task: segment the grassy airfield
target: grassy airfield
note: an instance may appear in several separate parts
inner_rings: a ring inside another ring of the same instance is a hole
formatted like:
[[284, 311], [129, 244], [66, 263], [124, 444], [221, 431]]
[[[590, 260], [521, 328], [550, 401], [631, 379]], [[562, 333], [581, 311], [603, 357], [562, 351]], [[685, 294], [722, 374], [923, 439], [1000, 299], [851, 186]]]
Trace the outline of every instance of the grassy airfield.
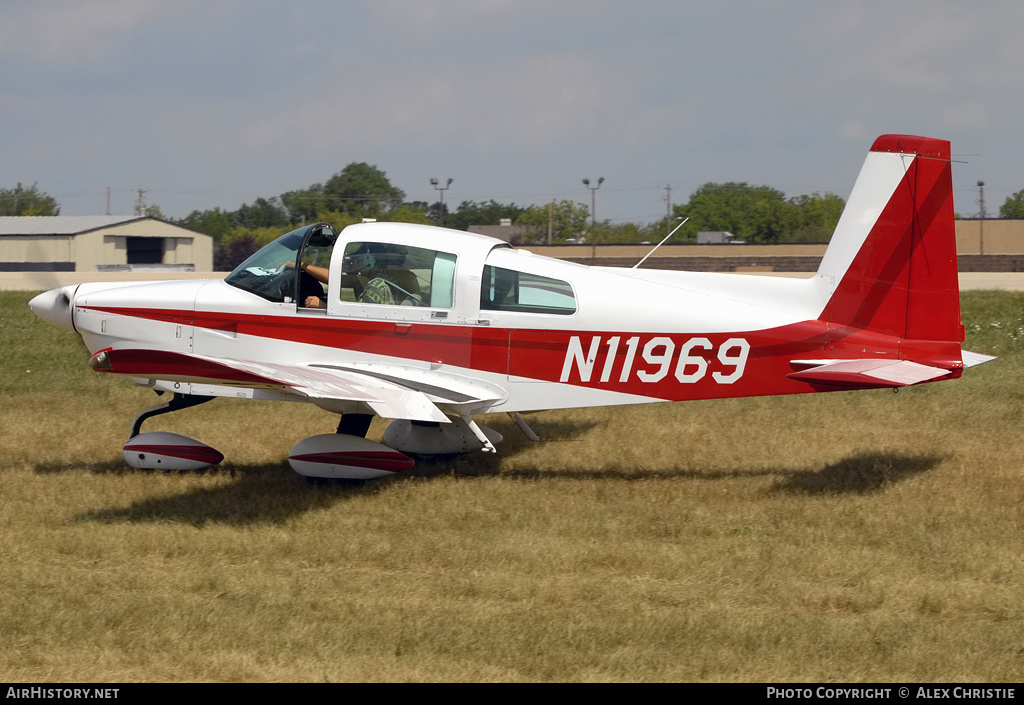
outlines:
[[[78, 338], [30, 316], [27, 293], [0, 292], [0, 482], [0, 674], [9, 681], [1020, 681], [1024, 660], [1024, 294], [969, 292], [962, 295], [968, 349], [1002, 356], [953, 381], [902, 390], [670, 404], [532, 414], [528, 420], [546, 442], [531, 445], [502, 414], [486, 420], [507, 437], [497, 457], [479, 453], [445, 463], [419, 465], [403, 477], [350, 488], [312, 486], [287, 467], [286, 451], [304, 436], [334, 431], [336, 418], [309, 405], [222, 401], [147, 421], [146, 430], [171, 430], [199, 438], [226, 454], [222, 467], [204, 473], [166, 474], [128, 470], [119, 453], [135, 413], [157, 401], [152, 392], [90, 371]], [[370, 435], [379, 439], [385, 424], [376, 420]]]

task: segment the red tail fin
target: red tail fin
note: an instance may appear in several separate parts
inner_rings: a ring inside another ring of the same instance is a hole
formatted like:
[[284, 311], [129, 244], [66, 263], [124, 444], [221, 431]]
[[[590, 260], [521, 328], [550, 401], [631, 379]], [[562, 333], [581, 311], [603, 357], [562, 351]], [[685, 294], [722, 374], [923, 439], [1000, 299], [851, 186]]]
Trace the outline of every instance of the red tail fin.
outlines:
[[958, 342], [964, 341], [960, 315], [949, 141], [902, 135], [885, 135], [875, 140], [819, 271], [819, 276], [832, 279], [834, 290], [820, 317], [825, 321], [909, 339]]

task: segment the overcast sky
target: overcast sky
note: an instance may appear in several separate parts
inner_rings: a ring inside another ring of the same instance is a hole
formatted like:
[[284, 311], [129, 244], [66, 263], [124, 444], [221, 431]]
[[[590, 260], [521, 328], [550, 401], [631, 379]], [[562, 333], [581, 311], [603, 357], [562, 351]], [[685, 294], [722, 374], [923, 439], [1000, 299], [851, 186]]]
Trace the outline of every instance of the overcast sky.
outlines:
[[108, 186], [114, 214], [131, 213], [138, 188], [169, 217], [182, 217], [194, 209], [235, 209], [245, 202], [324, 181], [353, 161], [375, 163], [410, 200], [437, 201], [429, 178], [454, 179], [445, 202], [492, 199], [526, 205], [566, 198], [590, 204], [582, 178], [606, 178], [597, 195], [598, 220], [648, 222], [666, 214], [666, 185], [677, 204], [706, 181], [742, 181], [776, 187], [790, 196], [826, 190], [847, 197], [870, 143], [881, 133], [908, 133], [951, 139], [954, 159], [956, 211], [968, 216], [978, 213], [976, 181], [985, 180], [987, 211], [993, 215], [1009, 194], [1024, 188], [1024, 40], [1024, 2], [900, 2], [689, 2], [662, 0], [289, 0], [88, 0], [57, 2], [3, 0], [0, 9], [0, 187], [34, 183], [60, 201], [64, 215], [105, 213]]

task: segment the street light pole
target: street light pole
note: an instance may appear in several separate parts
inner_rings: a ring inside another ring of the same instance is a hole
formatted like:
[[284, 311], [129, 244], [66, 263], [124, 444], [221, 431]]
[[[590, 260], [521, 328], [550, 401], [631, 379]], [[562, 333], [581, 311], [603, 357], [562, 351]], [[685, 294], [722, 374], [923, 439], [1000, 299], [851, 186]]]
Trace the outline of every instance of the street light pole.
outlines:
[[453, 181], [453, 178], [448, 178], [445, 186], [439, 186], [439, 180], [435, 177], [430, 179], [430, 182], [433, 187], [440, 192], [440, 224], [443, 228], [444, 222], [444, 191], [448, 190]]
[[591, 209], [592, 221], [592, 232], [596, 224], [596, 190], [599, 189], [604, 180], [604, 177], [599, 177], [596, 186], [591, 186], [590, 178], [584, 178], [582, 181], [585, 186], [592, 192], [592, 205]]

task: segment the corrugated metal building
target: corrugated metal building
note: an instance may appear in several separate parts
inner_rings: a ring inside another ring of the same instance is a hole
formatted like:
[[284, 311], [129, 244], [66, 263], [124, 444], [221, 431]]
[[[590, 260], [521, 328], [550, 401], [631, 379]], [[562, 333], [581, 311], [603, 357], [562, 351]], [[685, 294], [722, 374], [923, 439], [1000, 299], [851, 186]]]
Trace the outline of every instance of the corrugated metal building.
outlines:
[[35, 216], [31, 217], [0, 217], [0, 271], [69, 271], [84, 272], [117, 270], [212, 271], [213, 262], [213, 240], [210, 236], [150, 217], [132, 216]]

